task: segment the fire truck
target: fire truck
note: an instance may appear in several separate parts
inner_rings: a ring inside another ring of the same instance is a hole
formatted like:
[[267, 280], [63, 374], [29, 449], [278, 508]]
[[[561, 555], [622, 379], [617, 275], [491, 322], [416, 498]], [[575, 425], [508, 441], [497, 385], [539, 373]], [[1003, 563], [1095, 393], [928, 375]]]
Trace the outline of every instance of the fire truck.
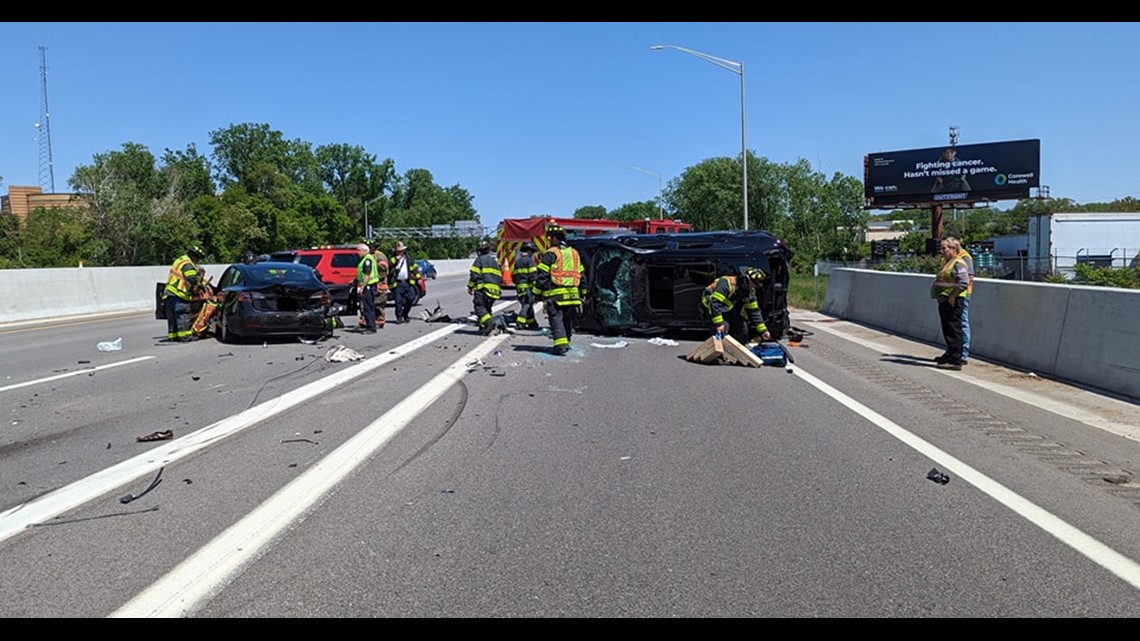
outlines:
[[518, 250], [527, 241], [533, 243], [537, 249], [536, 257], [550, 246], [544, 231], [548, 225], [557, 224], [566, 230], [568, 239], [577, 237], [625, 232], [643, 234], [691, 233], [693, 225], [675, 220], [661, 219], [646, 219], [631, 221], [623, 221], [600, 219], [563, 218], [550, 216], [537, 215], [526, 218], [505, 219], [498, 225], [496, 254], [503, 272], [502, 286], [513, 287], [511, 273]]

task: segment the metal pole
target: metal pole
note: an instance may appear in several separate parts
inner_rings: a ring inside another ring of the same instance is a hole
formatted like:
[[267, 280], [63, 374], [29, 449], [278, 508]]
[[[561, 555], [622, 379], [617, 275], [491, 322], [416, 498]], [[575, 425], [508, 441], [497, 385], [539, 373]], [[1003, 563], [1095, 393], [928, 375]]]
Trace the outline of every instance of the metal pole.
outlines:
[[745, 81], [744, 64], [740, 61], [739, 69], [741, 92], [741, 123], [742, 145], [742, 168], [743, 202], [743, 230], [749, 230], [748, 182], [747, 155], [746, 130], [745, 87]]
[[728, 60], [690, 49], [674, 45], [651, 45], [649, 50], [662, 50], [666, 48], [674, 49], [695, 56], [740, 76], [741, 86], [741, 127], [742, 149], [742, 190], [743, 212], [743, 230], [749, 229], [748, 213], [747, 154], [746, 129], [745, 86], [744, 64], [741, 62]]
[[661, 174], [657, 172], [645, 169], [635, 166], [629, 166], [627, 168], [641, 172], [656, 177], [658, 184], [658, 190], [657, 197], [654, 199], [657, 201], [659, 210], [659, 219], [663, 219], [663, 206], [661, 200], [661, 192], [662, 188], [661, 179]]

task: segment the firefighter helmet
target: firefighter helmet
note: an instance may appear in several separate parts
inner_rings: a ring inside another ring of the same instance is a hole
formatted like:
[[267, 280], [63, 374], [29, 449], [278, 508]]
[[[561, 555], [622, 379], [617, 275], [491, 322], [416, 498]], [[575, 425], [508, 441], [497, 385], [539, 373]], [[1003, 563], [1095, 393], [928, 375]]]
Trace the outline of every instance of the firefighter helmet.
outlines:
[[187, 255], [191, 258], [197, 260], [201, 260], [205, 258], [205, 253], [203, 249], [198, 245], [192, 245], [187, 251]]
[[565, 229], [561, 226], [557, 224], [551, 224], [546, 227], [546, 235], [549, 237], [565, 237], [566, 233]]
[[481, 254], [489, 252], [491, 248], [491, 243], [487, 240], [480, 240], [477, 246], [477, 251]]
[[528, 253], [532, 253], [537, 251], [537, 247], [533, 243], [528, 241], [529, 242], [524, 242], [520, 248], [521, 251]]
[[759, 268], [748, 266], [741, 266], [738, 271], [741, 277], [746, 280], [751, 282], [754, 286], [759, 287], [762, 283], [766, 276], [765, 272]]

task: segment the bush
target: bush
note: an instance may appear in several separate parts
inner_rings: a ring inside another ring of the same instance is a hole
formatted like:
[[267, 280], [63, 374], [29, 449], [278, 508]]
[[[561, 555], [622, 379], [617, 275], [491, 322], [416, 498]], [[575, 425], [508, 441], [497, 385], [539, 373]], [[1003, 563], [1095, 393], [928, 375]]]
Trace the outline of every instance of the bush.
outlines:
[[1075, 266], [1075, 275], [1074, 284], [1094, 286], [1140, 289], [1140, 267], [1117, 268], [1094, 267], [1087, 264], [1079, 264]]

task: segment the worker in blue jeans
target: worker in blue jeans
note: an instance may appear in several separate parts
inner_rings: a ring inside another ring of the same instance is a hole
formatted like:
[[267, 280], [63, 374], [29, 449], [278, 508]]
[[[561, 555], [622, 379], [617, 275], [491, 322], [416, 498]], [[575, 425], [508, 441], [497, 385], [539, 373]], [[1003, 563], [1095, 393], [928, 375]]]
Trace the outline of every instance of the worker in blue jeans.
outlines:
[[[969, 307], [970, 297], [960, 297], [957, 302], [961, 310], [962, 354], [961, 361], [964, 365], [969, 357], [971, 332], [969, 316]], [[952, 233], [946, 236], [958, 240], [960, 246], [959, 255], [967, 266], [970, 286], [972, 291], [975, 275], [975, 270], [973, 257], [966, 248], [960, 235]]]

